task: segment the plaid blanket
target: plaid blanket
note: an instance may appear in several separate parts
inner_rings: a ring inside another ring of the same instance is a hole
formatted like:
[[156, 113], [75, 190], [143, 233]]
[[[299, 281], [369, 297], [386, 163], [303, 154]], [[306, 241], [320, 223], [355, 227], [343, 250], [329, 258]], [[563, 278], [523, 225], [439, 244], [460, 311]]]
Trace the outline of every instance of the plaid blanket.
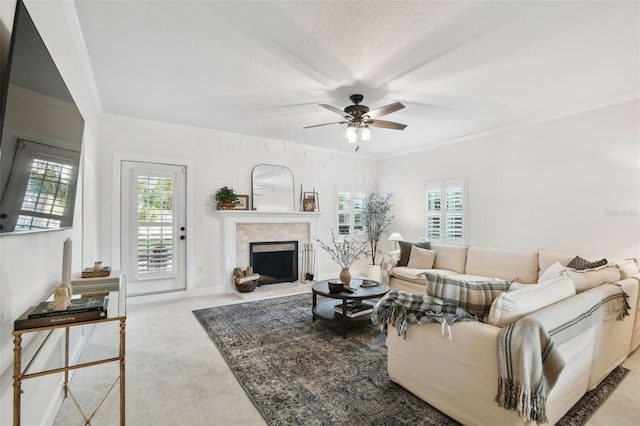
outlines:
[[565, 363], [556, 346], [564, 343], [602, 321], [613, 318], [621, 320], [627, 315], [630, 308], [627, 300], [628, 296], [620, 287], [614, 284], [604, 284], [533, 313], [501, 329], [498, 335], [498, 364], [499, 380], [496, 401], [501, 407], [518, 411], [519, 416], [526, 421], [533, 420], [540, 424], [548, 421], [546, 415], [546, 400], [564, 367]]
[[385, 284], [389, 285], [389, 280], [391, 276], [391, 272], [392, 268], [396, 266], [400, 259], [400, 250], [395, 250], [384, 255], [381, 261], [381, 282]]
[[454, 305], [445, 303], [443, 301], [427, 295], [420, 295], [398, 290], [390, 290], [375, 306], [372, 313], [372, 322], [380, 327], [381, 331], [387, 332], [389, 323], [396, 327], [398, 334], [406, 338], [406, 330], [409, 324], [432, 323], [441, 323], [444, 335], [445, 325], [448, 330], [450, 340], [452, 339], [451, 326], [456, 321], [477, 321], [476, 317], [469, 314], [462, 309]]

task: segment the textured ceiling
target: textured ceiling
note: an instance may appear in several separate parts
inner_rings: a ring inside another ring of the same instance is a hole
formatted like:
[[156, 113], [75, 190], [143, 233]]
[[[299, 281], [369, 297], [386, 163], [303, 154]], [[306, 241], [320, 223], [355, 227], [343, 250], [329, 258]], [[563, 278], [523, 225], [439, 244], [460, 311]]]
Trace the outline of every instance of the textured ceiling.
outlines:
[[361, 143], [360, 153], [377, 157], [420, 148], [479, 132], [575, 110], [638, 94], [640, 69], [640, 2], [594, 1], [553, 2], [456, 1], [381, 1], [255, 1], [112, 1], [76, 0], [75, 3], [104, 112], [218, 130], [344, 150], [354, 150], [344, 139], [344, 124], [302, 130], [306, 126], [341, 120], [339, 116], [318, 106], [322, 102], [341, 109], [350, 104], [349, 94], [364, 94], [364, 104], [373, 109], [400, 100], [407, 108], [381, 118], [409, 125], [404, 131], [374, 128], [371, 141]]

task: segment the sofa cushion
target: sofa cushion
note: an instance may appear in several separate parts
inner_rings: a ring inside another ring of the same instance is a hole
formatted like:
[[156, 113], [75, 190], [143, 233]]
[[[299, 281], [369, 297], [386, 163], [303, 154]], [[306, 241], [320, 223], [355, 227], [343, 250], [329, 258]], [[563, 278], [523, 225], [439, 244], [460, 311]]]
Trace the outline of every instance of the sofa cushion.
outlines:
[[620, 271], [621, 279], [625, 279], [633, 276], [640, 272], [636, 259], [630, 258], [631, 259], [626, 259], [622, 261], [619, 261], [615, 263], [616, 268]]
[[431, 249], [436, 251], [436, 256], [433, 267], [435, 269], [442, 269], [456, 272], [461, 274], [465, 273], [465, 269], [467, 253], [467, 246], [463, 245], [439, 244], [431, 244]]
[[564, 275], [542, 282], [536, 285], [527, 285], [514, 291], [504, 292], [499, 295], [492, 303], [486, 322], [497, 327], [504, 327], [531, 313], [576, 294], [575, 287], [572, 280], [567, 275]]
[[470, 281], [458, 280], [453, 277], [448, 277], [443, 275], [426, 272], [425, 275], [427, 281], [426, 286], [426, 293], [431, 296], [440, 299], [444, 302], [453, 304], [465, 310], [470, 314], [482, 319], [488, 314], [493, 300], [502, 292], [508, 290], [511, 284], [509, 281], [501, 280]]
[[605, 283], [615, 283], [620, 280], [620, 272], [614, 265], [607, 265], [592, 269], [579, 271], [572, 269], [567, 269], [567, 273], [574, 283], [577, 293], [580, 293], [591, 288], [596, 287]]
[[[501, 278], [477, 275], [465, 274], [455, 274], [457, 275], [450, 276], [455, 279], [459, 281], [489, 281], [499, 279]], [[429, 272], [433, 272], [435, 271], [431, 271]]]
[[412, 268], [431, 269], [433, 265], [435, 257], [436, 251], [420, 248], [414, 244], [411, 248], [411, 254], [407, 266], [408, 268]]
[[579, 256], [575, 256], [567, 265], [567, 267], [577, 270], [584, 270], [597, 268], [603, 266], [607, 264], [607, 259], [605, 258], [595, 261], [589, 261]]
[[538, 279], [538, 253], [534, 251], [511, 250], [470, 246], [468, 249], [466, 263], [465, 274], [478, 275], [492, 277], [496, 277], [510, 281], [514, 280], [525, 283], [535, 283]]
[[398, 262], [397, 266], [407, 266], [410, 256], [412, 247], [414, 246], [425, 249], [431, 249], [431, 243], [427, 241], [422, 241], [414, 243], [410, 242], [402, 241], [398, 241], [400, 249], [400, 259]]
[[444, 270], [436, 269], [431, 269], [428, 271], [424, 269], [419, 269], [404, 267], [394, 267], [392, 270], [392, 275], [398, 278], [413, 280], [420, 279], [424, 285], [426, 282], [424, 275], [425, 272], [430, 272], [447, 276], [451, 275], [455, 276], [458, 275], [456, 272]]
[[543, 250], [538, 250], [539, 274], [543, 273], [547, 268], [557, 262], [562, 265], [565, 266], [576, 256], [562, 253]]

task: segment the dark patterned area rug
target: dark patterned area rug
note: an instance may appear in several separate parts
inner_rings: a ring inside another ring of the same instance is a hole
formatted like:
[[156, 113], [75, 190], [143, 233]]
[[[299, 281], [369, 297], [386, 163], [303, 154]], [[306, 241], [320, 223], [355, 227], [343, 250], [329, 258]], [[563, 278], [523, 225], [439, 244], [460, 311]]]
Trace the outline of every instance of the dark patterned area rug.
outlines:
[[[374, 326], [351, 330], [345, 340], [340, 332], [321, 321], [312, 322], [311, 312], [312, 294], [298, 295], [198, 310], [193, 313], [205, 329], [256, 406], [269, 425], [333, 425], [356, 424], [383, 425], [458, 425], [458, 423], [391, 381], [387, 374], [385, 336]], [[558, 424], [563, 425], [583, 425], [630, 371], [619, 366], [593, 391], [585, 395]]]

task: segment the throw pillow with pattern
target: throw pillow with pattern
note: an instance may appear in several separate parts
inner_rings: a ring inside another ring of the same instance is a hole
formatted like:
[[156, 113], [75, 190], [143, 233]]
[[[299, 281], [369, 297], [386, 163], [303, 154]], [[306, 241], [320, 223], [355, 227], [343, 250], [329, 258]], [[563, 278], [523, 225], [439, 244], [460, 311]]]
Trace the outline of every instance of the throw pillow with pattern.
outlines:
[[431, 249], [431, 242], [419, 242], [415, 243], [403, 241], [399, 241], [400, 253], [400, 259], [397, 266], [407, 266], [411, 253], [411, 249], [414, 245], [417, 247], [424, 249]]
[[577, 270], [584, 270], [597, 268], [603, 266], [607, 264], [607, 260], [606, 258], [596, 261], [591, 262], [579, 256], [575, 256], [567, 265], [567, 267]]
[[427, 282], [426, 291], [427, 295], [443, 300], [444, 303], [449, 303], [457, 306], [465, 310], [470, 314], [482, 319], [487, 316], [489, 312], [494, 299], [503, 292], [509, 290], [511, 283], [508, 281], [499, 279], [479, 281], [470, 281], [458, 280], [454, 278], [426, 271], [425, 275]]
[[411, 254], [407, 266], [408, 268], [423, 269], [432, 269], [435, 258], [436, 252], [432, 250], [424, 249], [420, 248], [414, 244], [411, 249]]

